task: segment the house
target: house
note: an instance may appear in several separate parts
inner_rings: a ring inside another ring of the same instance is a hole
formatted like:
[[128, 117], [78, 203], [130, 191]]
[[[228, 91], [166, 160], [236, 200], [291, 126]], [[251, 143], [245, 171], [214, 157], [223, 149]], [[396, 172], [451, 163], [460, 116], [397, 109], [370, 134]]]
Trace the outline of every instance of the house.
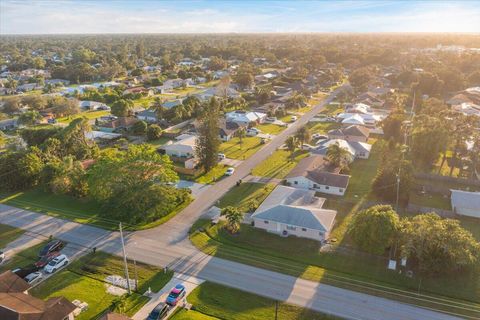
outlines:
[[219, 135], [221, 140], [224, 141], [228, 141], [235, 136], [235, 134], [242, 126], [235, 122], [227, 121], [222, 121], [219, 125]]
[[471, 192], [459, 190], [451, 190], [451, 201], [452, 211], [457, 214], [465, 216], [475, 217], [476, 218], [480, 218], [480, 192]]
[[234, 122], [242, 126], [248, 126], [252, 124], [256, 124], [264, 122], [264, 121], [268, 114], [257, 112], [245, 111], [241, 110], [237, 110], [235, 111], [229, 112], [226, 114], [226, 118], [227, 122]]
[[367, 143], [354, 141], [348, 141], [341, 139], [327, 139], [325, 140], [321, 140], [315, 149], [311, 150], [311, 153], [325, 156], [327, 153], [328, 147], [334, 144], [338, 144], [342, 148], [348, 151], [352, 157], [352, 161], [357, 158], [364, 159], [368, 159], [371, 149], [371, 145]]
[[369, 105], [376, 107], [381, 108], [384, 106], [385, 102], [384, 100], [379, 98], [380, 94], [370, 91], [368, 91], [358, 96], [355, 100], [356, 103], [359, 103]]
[[285, 186], [277, 186], [264, 201], [252, 216], [254, 227], [285, 236], [292, 235], [299, 237], [322, 241], [328, 238], [335, 221], [336, 211], [332, 210], [327, 210], [322, 208], [325, 199], [315, 197], [315, 191], [298, 189]]
[[335, 129], [328, 131], [328, 139], [342, 139], [350, 142], [354, 141], [359, 142], [367, 142], [370, 133], [370, 129], [366, 127], [357, 125], [349, 125], [349, 126], [342, 128]]
[[19, 91], [26, 92], [40, 89], [43, 87], [36, 83], [25, 83], [27, 84], [18, 85], [16, 89]]
[[101, 102], [93, 101], [80, 101], [79, 104], [80, 108], [88, 110], [110, 110], [110, 107], [109, 107], [105, 104]]
[[28, 295], [28, 290], [32, 287], [16, 274], [9, 270], [0, 274], [0, 319], [5, 320], [22, 320], [20, 319], [37, 320], [45, 319], [52, 320], [74, 320], [73, 312], [76, 308], [76, 306], [63, 297], [57, 297], [51, 298], [46, 301]]
[[14, 119], [10, 119], [0, 120], [0, 130], [4, 131], [8, 130], [12, 130], [18, 128], [18, 122], [16, 118]]
[[183, 100], [181, 99], [177, 99], [173, 100], [167, 101], [162, 104], [163, 107], [167, 109], [170, 109], [177, 106], [182, 104], [183, 102]]
[[446, 101], [447, 105], [452, 106], [460, 105], [463, 103], [467, 103], [471, 104], [480, 105], [480, 87], [472, 87], [458, 93], [454, 96], [453, 97]]
[[378, 122], [382, 121], [385, 117], [386, 116], [378, 114], [372, 113], [365, 113], [367, 114], [359, 113], [341, 113], [336, 116], [338, 120], [339, 119], [342, 124], [349, 125], [362, 125], [370, 127], [375, 127]]
[[179, 158], [193, 158], [195, 155], [195, 148], [197, 137], [193, 135], [186, 134], [182, 134], [176, 138], [175, 142], [170, 141], [164, 145], [159, 148], [164, 153], [172, 157]]
[[285, 104], [277, 102], [269, 102], [265, 104], [254, 109], [255, 112], [258, 112], [268, 114], [275, 115], [277, 111], [284, 110], [285, 108]]
[[462, 104], [452, 106], [452, 110], [465, 115], [468, 116], [472, 115], [480, 118], [480, 105], [477, 105], [467, 102], [460, 103]]
[[371, 113], [371, 108], [369, 105], [362, 103], [356, 103], [354, 104], [347, 104], [345, 107], [345, 113], [351, 113], [356, 114], [354, 113], [361, 114], [366, 114]]
[[342, 174], [339, 174], [339, 169], [333, 167], [325, 160], [323, 156], [313, 155], [299, 161], [297, 165], [286, 177], [286, 181], [288, 185], [297, 188], [311, 190], [328, 194], [343, 196], [348, 185], [350, 176]]
[[240, 97], [240, 95], [236, 89], [231, 86], [230, 86], [224, 90], [220, 88], [216, 87], [212, 87], [207, 89], [206, 90], [194, 95], [197, 97], [201, 100], [205, 101], [210, 99], [215, 96], [220, 97], [236, 98]]
[[157, 113], [155, 110], [149, 109], [145, 109], [145, 110], [138, 112], [136, 116], [137, 118], [137, 119], [148, 122], [153, 123], [157, 122], [158, 120]]
[[123, 130], [127, 130], [132, 127], [135, 123], [139, 121], [138, 119], [131, 117], [118, 117], [118, 118], [110, 120], [106, 122], [100, 123], [96, 126], [98, 127], [100, 131], [109, 132], [119, 131]]
[[122, 94], [125, 95], [123, 96], [130, 94], [144, 94], [148, 96], [154, 95], [153, 90], [144, 88], [145, 87], [138, 86], [140, 87], [133, 87], [125, 89]]

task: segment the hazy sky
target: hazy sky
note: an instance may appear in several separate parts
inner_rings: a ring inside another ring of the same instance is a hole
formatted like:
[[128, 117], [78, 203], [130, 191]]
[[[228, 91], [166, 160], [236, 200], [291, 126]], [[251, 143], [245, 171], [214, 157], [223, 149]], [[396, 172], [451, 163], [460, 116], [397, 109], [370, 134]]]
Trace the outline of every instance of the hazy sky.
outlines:
[[480, 32], [480, 0], [462, 1], [244, 1], [141, 1], [105, 0], [101, 1], [47, 0], [0, 0], [0, 34], [40, 34], [63, 33], [164, 33], [287, 32]]

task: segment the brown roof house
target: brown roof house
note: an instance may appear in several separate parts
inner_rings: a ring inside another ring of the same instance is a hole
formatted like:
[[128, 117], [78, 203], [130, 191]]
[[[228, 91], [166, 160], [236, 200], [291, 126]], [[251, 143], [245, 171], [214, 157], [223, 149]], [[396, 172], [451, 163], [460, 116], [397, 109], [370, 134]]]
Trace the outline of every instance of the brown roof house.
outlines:
[[57, 297], [51, 298], [46, 301], [31, 296], [26, 293], [30, 287], [26, 282], [11, 271], [6, 271], [0, 275], [0, 320], [73, 320], [74, 318], [73, 312], [76, 308], [76, 306], [63, 297]]
[[102, 316], [99, 320], [130, 320], [132, 319], [128, 317], [123, 315], [111, 312], [108, 313]]
[[298, 189], [315, 190], [313, 191], [334, 195], [343, 196], [348, 186], [350, 176], [342, 174], [339, 174], [339, 168], [332, 167], [324, 157], [319, 155], [313, 155], [301, 160], [298, 164], [286, 177], [286, 181], [288, 185]]
[[370, 129], [366, 127], [357, 125], [352, 125], [342, 128], [335, 129], [328, 131], [328, 139], [342, 139], [348, 141], [367, 142], [370, 133]]

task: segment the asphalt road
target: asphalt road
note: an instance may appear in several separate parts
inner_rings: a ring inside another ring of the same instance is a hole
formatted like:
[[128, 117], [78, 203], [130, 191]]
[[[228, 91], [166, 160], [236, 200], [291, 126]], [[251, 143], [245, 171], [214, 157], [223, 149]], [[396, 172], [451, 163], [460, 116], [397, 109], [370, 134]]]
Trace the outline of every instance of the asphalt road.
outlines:
[[[188, 239], [188, 230], [195, 221], [239, 180], [250, 174], [251, 170], [282, 145], [288, 136], [294, 133], [333, 99], [336, 92], [290, 126], [259, 151], [236, 168], [235, 174], [200, 192], [195, 200], [184, 210], [165, 224], [152, 229], [126, 234], [126, 248], [128, 256], [142, 262], [159, 266], [166, 266], [178, 273], [192, 276], [279, 300], [348, 319], [391, 320], [434, 320], [458, 319], [448, 315], [394, 301], [290, 276], [206, 255], [194, 247]], [[79, 224], [0, 204], [0, 223], [18, 227], [43, 237], [51, 235], [75, 245], [79, 250], [88, 251], [93, 247], [117, 255], [121, 255], [121, 246], [118, 232], [112, 232], [86, 225]]]

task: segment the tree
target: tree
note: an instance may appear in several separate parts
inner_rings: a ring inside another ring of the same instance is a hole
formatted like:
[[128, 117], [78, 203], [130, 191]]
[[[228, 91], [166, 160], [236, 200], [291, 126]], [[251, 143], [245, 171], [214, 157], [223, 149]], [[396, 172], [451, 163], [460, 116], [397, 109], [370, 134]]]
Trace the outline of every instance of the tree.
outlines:
[[212, 97], [209, 103], [205, 107], [205, 109], [198, 119], [199, 123], [198, 136], [195, 148], [196, 154], [199, 159], [200, 165], [207, 171], [213, 168], [218, 162], [218, 153], [220, 142], [218, 121], [220, 116], [219, 111], [219, 104], [215, 97]]
[[443, 219], [434, 213], [417, 215], [404, 221], [401, 233], [401, 240], [402, 246], [401, 251], [403, 256], [408, 258], [412, 264], [422, 273], [426, 275], [434, 275], [451, 273], [466, 270], [478, 264], [480, 260], [480, 243], [477, 242], [470, 232], [462, 228], [459, 221], [454, 219]]
[[285, 141], [287, 149], [290, 151], [291, 155], [292, 156], [298, 146], [298, 141], [296, 137], [294, 136], [289, 136]]
[[243, 140], [246, 136], [246, 131], [245, 127], [241, 127], [237, 130], [236, 135], [239, 139], [240, 145], [242, 149], [243, 144]]
[[300, 146], [304, 144], [309, 142], [311, 138], [311, 135], [309, 130], [306, 126], [302, 126], [304, 127], [299, 128], [295, 134], [295, 136], [299, 142]]
[[139, 135], [141, 136], [146, 134], [147, 130], [147, 123], [144, 121], [138, 121], [132, 126], [132, 130], [135, 135]]
[[60, 131], [62, 130], [61, 127], [50, 125], [52, 126], [40, 126], [21, 129], [23, 130], [20, 133], [23, 140], [30, 146], [38, 146], [44, 143], [47, 139], [52, 137]]
[[3, 105], [2, 111], [8, 114], [13, 114], [19, 112], [21, 107], [21, 101], [19, 97], [15, 96], [11, 97], [9, 97], [3, 100], [4, 104]]
[[54, 158], [46, 164], [42, 172], [42, 180], [46, 187], [52, 192], [56, 194], [67, 194], [79, 197], [84, 197], [87, 195], [88, 187], [85, 177], [85, 171], [80, 161], [75, 160], [73, 156], [67, 156], [62, 159]]
[[221, 57], [215, 56], [211, 56], [213, 57], [210, 57], [209, 65], [209, 69], [214, 71], [221, 70], [225, 69], [227, 66], [227, 62], [223, 59]]
[[147, 130], [147, 138], [149, 141], [156, 140], [160, 138], [162, 134], [162, 130], [159, 125], [153, 124], [149, 126]]
[[394, 241], [400, 228], [400, 218], [390, 205], [377, 205], [359, 212], [355, 214], [349, 226], [348, 232], [357, 246], [359, 246], [362, 250], [376, 254], [383, 254], [386, 248], [390, 247]]
[[21, 190], [32, 187], [38, 184], [39, 178], [44, 166], [43, 156], [41, 151], [37, 147], [33, 147], [25, 151], [15, 152], [7, 152], [1, 155], [0, 156], [0, 174], [2, 182], [0, 185], [0, 190], [11, 191]]
[[68, 126], [64, 128], [52, 137], [46, 140], [42, 147], [44, 151], [49, 150], [58, 157], [65, 157], [69, 155], [73, 156], [78, 160], [91, 159], [96, 157], [98, 153], [98, 148], [95, 143], [87, 139], [86, 133], [92, 131], [87, 118], [77, 118], [70, 122]]
[[130, 100], [121, 99], [114, 102], [111, 107], [111, 113], [116, 116], [121, 117], [126, 117], [130, 115], [131, 110], [133, 106], [133, 102]]
[[333, 164], [335, 167], [346, 168], [348, 165], [353, 159], [352, 160], [352, 155], [345, 149], [340, 146], [339, 143], [335, 143], [330, 145], [327, 150], [326, 156], [329, 162]]
[[387, 117], [381, 122], [381, 124], [384, 134], [385, 140], [392, 140], [397, 143], [403, 142], [403, 134], [402, 136], [403, 123], [406, 119], [405, 112], [401, 109], [396, 109]]
[[240, 229], [240, 224], [243, 219], [243, 215], [237, 208], [230, 206], [227, 207], [222, 209], [221, 214], [221, 215], [226, 217], [227, 222], [226, 227], [230, 232], [234, 234], [235, 233]]
[[306, 106], [307, 105], [307, 101], [306, 97], [302, 94], [295, 94], [286, 101], [285, 105], [287, 109], [298, 109]]
[[364, 91], [367, 89], [368, 85], [373, 79], [374, 75], [371, 69], [367, 67], [361, 67], [363, 68], [356, 69], [351, 73], [349, 77], [349, 81], [354, 88], [359, 92]]
[[29, 107], [30, 108], [38, 111], [42, 110], [46, 108], [48, 103], [47, 99], [44, 96], [36, 94], [32, 94], [30, 95], [25, 95], [22, 99], [22, 104]]
[[23, 113], [19, 116], [18, 121], [19, 124], [28, 125], [33, 125], [35, 124], [42, 119], [42, 117], [39, 112], [35, 110], [31, 110]]

